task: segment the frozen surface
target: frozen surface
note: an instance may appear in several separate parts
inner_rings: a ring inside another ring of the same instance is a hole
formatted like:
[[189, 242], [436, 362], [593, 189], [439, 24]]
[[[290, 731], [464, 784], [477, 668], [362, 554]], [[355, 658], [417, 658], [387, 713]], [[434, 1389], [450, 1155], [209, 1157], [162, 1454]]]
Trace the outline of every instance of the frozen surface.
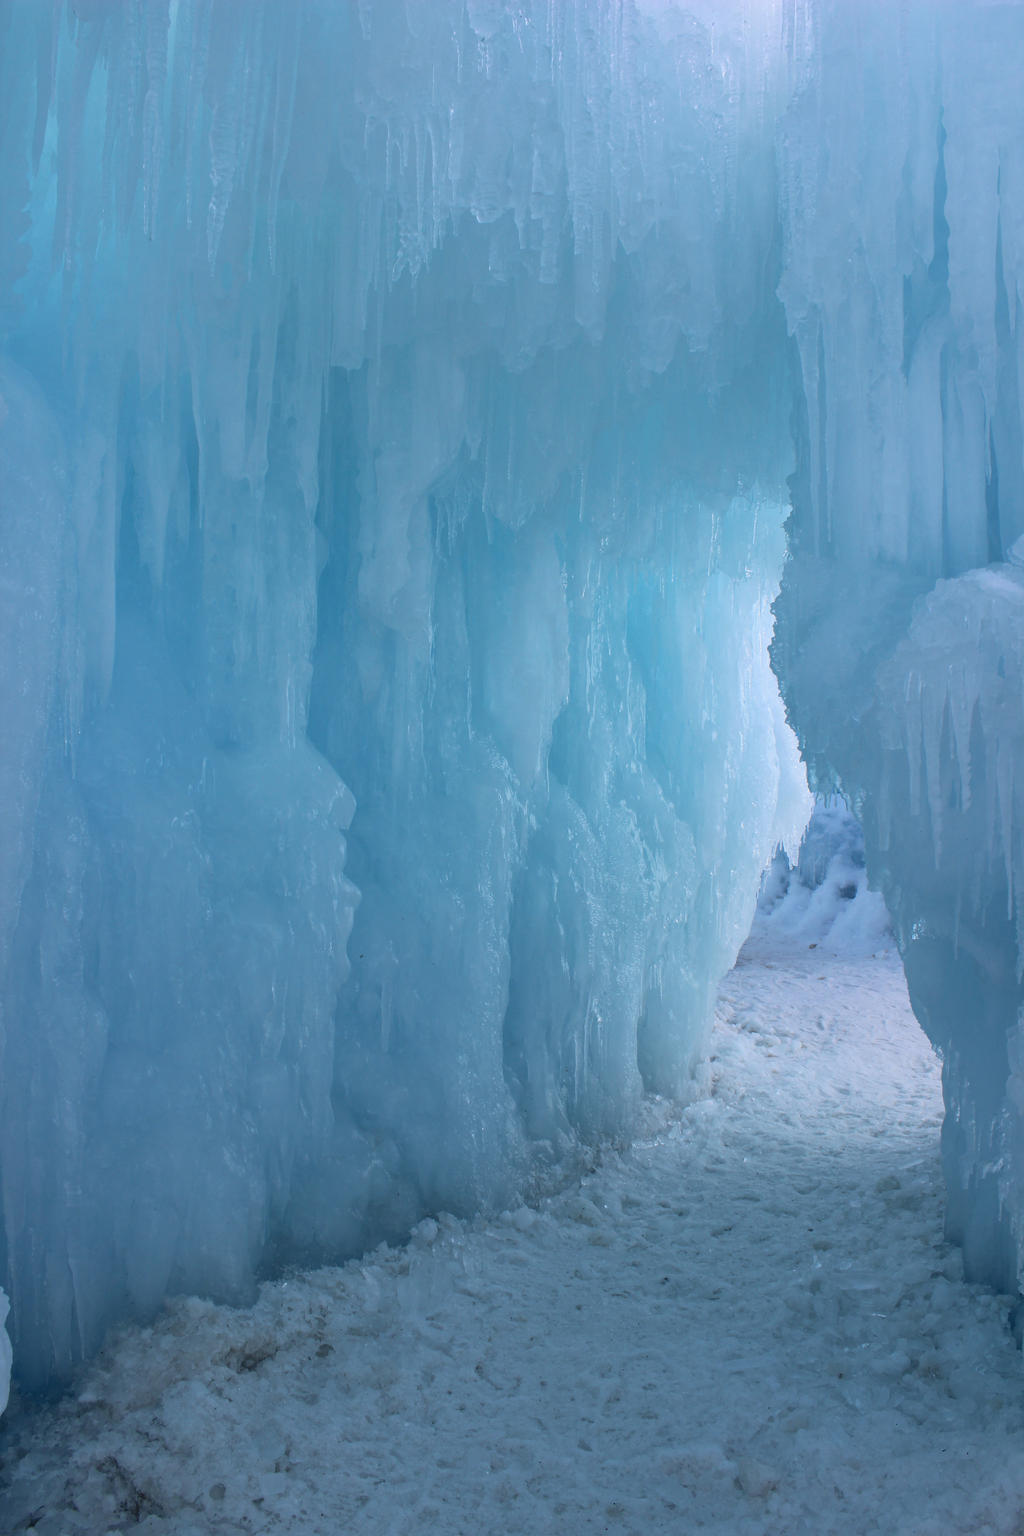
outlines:
[[0, 6], [0, 1066], [0, 1279], [10, 1295], [16, 1373], [39, 1386], [95, 1350], [111, 1318], [151, 1316], [168, 1292], [251, 1301], [257, 1276], [287, 1262], [343, 1257], [405, 1233], [429, 1212], [496, 1210], [639, 1119], [645, 1090], [685, 1100], [705, 1050], [713, 993], [748, 927], [761, 868], [808, 808], [767, 645], [818, 790], [841, 789], [865, 821], [868, 874], [888, 901], [920, 1017], [944, 1053], [950, 1233], [964, 1239], [969, 1273], [1014, 1288], [1024, 1257], [1020, 812], [1024, 221], [1024, 7], [1010, 3], [711, 0], [358, 0], [138, 0], [41, 3]]
[[777, 851], [764, 877], [758, 903], [759, 915], [771, 918], [773, 932], [822, 949], [822, 953], [864, 957], [892, 949], [894, 937], [883, 898], [868, 886], [862, 826], [839, 798], [818, 801], [803, 836], [795, 865], [783, 848]]
[[146, 1536], [279, 1530], [305, 1536], [525, 1531], [779, 1533], [789, 1536], [950, 1536], [950, 1532], [1015, 1536], [1024, 1497], [1024, 1364], [1006, 1325], [1009, 1299], [962, 1283], [960, 1251], [943, 1240], [938, 1063], [911, 1014], [896, 952], [872, 958], [822, 957], [763, 917], [722, 992], [708, 1095], [681, 1112], [652, 1104], [645, 1135], [630, 1151], [608, 1155], [573, 1188], [495, 1219], [424, 1221], [407, 1246], [265, 1286], [250, 1311], [178, 1300], [152, 1329], [124, 1331], [78, 1382], [75, 1396], [35, 1417], [15, 1410], [4, 1444], [0, 1526], [13, 1532], [28, 1513], [39, 1536], [72, 1536], [132, 1525]]
[[943, 1134], [951, 1234], [964, 1242], [969, 1273], [1024, 1291], [1024, 1096], [1021, 1092], [1022, 856], [1021, 752], [1024, 738], [1020, 556], [1024, 494], [1021, 298], [1024, 291], [1024, 11], [1019, 5], [909, 4], [895, 23], [889, 7], [836, 4], [811, 7], [780, 135], [780, 197], [786, 249], [779, 291], [800, 359], [791, 550], [773, 659], [817, 789], [839, 786], [864, 817], [869, 873], [890, 906], [918, 1016], [944, 1055], [948, 1116]]
[[143, 0], [0, 7], [0, 627], [4, 732], [0, 761], [0, 1277], [11, 1295], [16, 1371], [38, 1386], [95, 1349], [112, 1317], [151, 1315], [168, 1291], [251, 1301], [257, 1274], [292, 1260], [347, 1257], [444, 1207], [463, 1214], [500, 1206], [595, 1139], [635, 1125], [644, 1089], [686, 1097], [705, 1049], [714, 990], [748, 928], [760, 871], [779, 837], [800, 831], [807, 793], [767, 659], [792, 470], [784, 320], [773, 294], [773, 6], [674, 9], [569, 2]]

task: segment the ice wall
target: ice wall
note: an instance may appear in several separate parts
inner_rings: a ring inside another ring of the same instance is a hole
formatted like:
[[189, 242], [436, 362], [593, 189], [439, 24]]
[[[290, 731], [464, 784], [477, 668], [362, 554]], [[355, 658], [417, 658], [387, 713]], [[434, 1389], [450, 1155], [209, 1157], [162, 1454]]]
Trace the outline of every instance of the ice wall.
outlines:
[[893, 950], [894, 937], [885, 903], [879, 892], [868, 887], [862, 827], [841, 800], [835, 797], [817, 801], [794, 864], [784, 849], [778, 850], [763, 877], [752, 939], [761, 930], [828, 953], [863, 959]]
[[38, 1385], [94, 1347], [110, 1317], [151, 1312], [169, 1289], [243, 1297], [262, 1266], [356, 1251], [442, 1205], [464, 1211], [509, 1198], [591, 1137], [627, 1131], [643, 1088], [684, 1093], [701, 1050], [710, 997], [746, 928], [765, 856], [807, 807], [765, 651], [792, 513], [774, 656], [817, 785], [844, 789], [864, 816], [869, 872], [887, 893], [919, 1016], [945, 1055], [950, 1222], [976, 1275], [1018, 1285], [1024, 1242], [1020, 556], [1024, 503], [1020, 320], [1024, 267], [1024, 7], [1011, 3], [832, 0], [252, 0], [80, 0], [0, 7], [0, 1188], [0, 1268], [22, 1380]]
[[1024, 529], [1022, 394], [1024, 262], [1024, 10], [1017, 3], [857, 5], [832, 2], [806, 9], [779, 135], [779, 191], [785, 255], [780, 290], [799, 358], [792, 554], [780, 603], [775, 662], [814, 777], [822, 788], [838, 783], [864, 813], [871, 877], [882, 886], [899, 935], [915, 1011], [943, 1055], [947, 1113], [944, 1141], [951, 1235], [964, 1241], [968, 1273], [1012, 1291], [1024, 1287], [1024, 1112], [1021, 765], [1024, 760], [1024, 612], [1018, 541]]
[[760, 869], [781, 832], [807, 809], [766, 651], [784, 549], [792, 375], [778, 281], [774, 163], [782, 11], [764, 0], [676, 8], [627, 0], [295, 0], [128, 0], [0, 7], [0, 642], [4, 735], [0, 755], [0, 1277], [10, 1293], [16, 1371], [36, 1386], [93, 1349], [112, 1316], [151, 1313], [168, 1289], [242, 1298], [263, 1265], [354, 1252], [441, 1206], [462, 1211], [504, 1200], [587, 1137], [627, 1130], [643, 1088], [685, 1093], [716, 984], [748, 927]]

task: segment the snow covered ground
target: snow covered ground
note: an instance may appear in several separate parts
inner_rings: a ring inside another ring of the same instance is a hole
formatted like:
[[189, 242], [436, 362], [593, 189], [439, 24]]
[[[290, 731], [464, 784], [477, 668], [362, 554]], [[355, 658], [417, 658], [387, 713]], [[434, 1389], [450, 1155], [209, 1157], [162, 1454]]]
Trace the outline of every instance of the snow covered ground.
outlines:
[[683, 1111], [653, 1106], [649, 1135], [628, 1150], [609, 1152], [580, 1185], [495, 1220], [424, 1222], [407, 1247], [266, 1286], [250, 1312], [179, 1300], [153, 1329], [124, 1331], [62, 1404], [33, 1415], [14, 1404], [1, 1435], [0, 1531], [53, 1536], [127, 1529], [144, 1533], [283, 1532], [333, 1536], [411, 1536], [415, 1533], [749, 1533], [937, 1536], [1024, 1533], [1024, 1366], [1007, 1327], [1008, 1300], [962, 1284], [958, 1252], [942, 1242], [938, 1065], [912, 1018], [894, 954], [851, 959], [763, 917], [723, 990], [708, 1095]]

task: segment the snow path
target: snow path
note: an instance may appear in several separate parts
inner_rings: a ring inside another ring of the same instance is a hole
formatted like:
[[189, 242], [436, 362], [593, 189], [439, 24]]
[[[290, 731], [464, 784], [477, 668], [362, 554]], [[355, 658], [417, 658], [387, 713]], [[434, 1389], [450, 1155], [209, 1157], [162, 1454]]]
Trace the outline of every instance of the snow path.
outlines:
[[356, 1536], [711, 1532], [912, 1536], [1024, 1533], [1024, 1367], [1006, 1327], [1007, 1301], [960, 1284], [958, 1253], [943, 1243], [937, 1148], [940, 1104], [937, 1064], [911, 1017], [897, 961], [837, 959], [768, 939], [765, 923], [722, 988], [711, 1097], [678, 1113], [655, 1107], [648, 1140], [612, 1155], [572, 1190], [494, 1221], [423, 1223], [407, 1248], [263, 1287], [257, 1306], [241, 1313], [194, 1300], [176, 1303], [153, 1329], [125, 1331], [81, 1381], [78, 1396], [40, 1414], [17, 1413], [4, 1430], [0, 1530], [54, 1536], [128, 1529], [144, 1533], [271, 1532]]

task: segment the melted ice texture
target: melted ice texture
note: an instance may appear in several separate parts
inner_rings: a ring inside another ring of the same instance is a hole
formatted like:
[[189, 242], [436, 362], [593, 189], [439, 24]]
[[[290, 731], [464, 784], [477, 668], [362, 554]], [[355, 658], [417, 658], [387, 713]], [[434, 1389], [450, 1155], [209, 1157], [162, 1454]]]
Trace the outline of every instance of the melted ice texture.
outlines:
[[768, 657], [777, 612], [774, 663], [815, 779], [865, 804], [869, 869], [890, 900], [919, 1016], [948, 1056], [946, 1170], [970, 1272], [1016, 1284], [1024, 1206], [1019, 975], [1021, 638], [1016, 567], [990, 569], [1024, 532], [1017, 308], [1024, 259], [1023, 19], [1017, 6], [910, 5], [901, 25], [850, 0], [673, 5], [614, 0], [438, 0], [438, 4], [151, 0], [121, 7], [80, 2], [0, 11], [0, 712], [0, 1165], [4, 1218], [0, 1260], [22, 1379], [37, 1386], [93, 1350], [112, 1317], [151, 1314], [168, 1291], [245, 1300], [264, 1266], [356, 1253], [436, 1212], [501, 1207], [599, 1136], [629, 1134], [647, 1090], [684, 1097], [705, 1049], [715, 989], [748, 929], [761, 868], [807, 818], [807, 793]]

